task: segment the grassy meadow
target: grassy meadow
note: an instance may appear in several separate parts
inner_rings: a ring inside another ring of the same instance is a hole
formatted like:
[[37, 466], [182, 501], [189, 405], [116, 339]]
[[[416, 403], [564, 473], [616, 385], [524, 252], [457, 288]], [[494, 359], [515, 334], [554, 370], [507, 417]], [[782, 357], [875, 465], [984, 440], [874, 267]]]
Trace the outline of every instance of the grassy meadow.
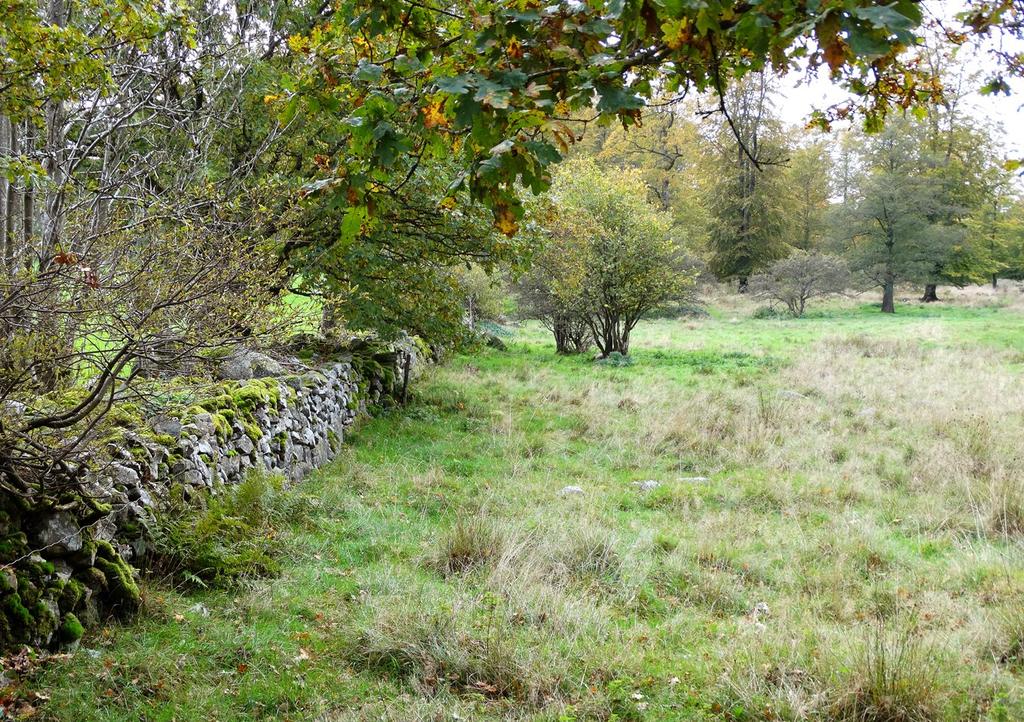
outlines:
[[417, 380], [413, 403], [363, 423], [338, 461], [290, 492], [305, 497], [304, 512], [271, 530], [281, 550], [281, 574], [220, 589], [178, 590], [150, 580], [141, 617], [86, 636], [76, 653], [41, 664], [22, 694], [39, 719], [68, 720], [585, 720], [1024, 720], [1024, 295], [1018, 290], [943, 290], [944, 303], [923, 305], [907, 300], [887, 317], [861, 299], [815, 305], [804, 319], [755, 319], [750, 301], [728, 296], [711, 301], [708, 317], [646, 321], [635, 334], [632, 365], [619, 367], [557, 356], [542, 327], [526, 324], [507, 350], [458, 356]]

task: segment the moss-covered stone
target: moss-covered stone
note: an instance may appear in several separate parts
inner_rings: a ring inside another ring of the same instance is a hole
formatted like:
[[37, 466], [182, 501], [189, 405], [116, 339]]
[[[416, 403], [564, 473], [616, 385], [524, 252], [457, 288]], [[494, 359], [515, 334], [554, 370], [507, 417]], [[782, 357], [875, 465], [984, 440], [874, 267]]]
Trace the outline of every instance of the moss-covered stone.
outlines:
[[53, 603], [47, 603], [41, 600], [34, 605], [34, 636], [47, 641], [57, 630], [59, 623], [59, 619], [53, 608]]
[[259, 425], [255, 423], [246, 422], [242, 423], [246, 434], [253, 442], [258, 442], [263, 436], [263, 432]]
[[64, 644], [71, 644], [79, 640], [83, 635], [85, 630], [79, 619], [73, 613], [66, 613], [57, 631], [57, 640]]
[[22, 600], [27, 607], [33, 606], [39, 599], [39, 587], [35, 584], [31, 575], [22, 572], [18, 574], [18, 592]]
[[141, 604], [141, 594], [134, 578], [134, 572], [132, 568], [116, 551], [109, 542], [99, 540], [95, 567], [101, 571], [107, 580], [106, 590], [112, 605], [126, 611], [136, 611]]
[[18, 587], [18, 581], [17, 576], [11, 568], [0, 569], [0, 594], [4, 594], [17, 591]]
[[140, 462], [146, 462], [150, 457], [150, 452], [142, 446], [132, 446], [129, 451], [133, 459]]
[[144, 425], [141, 413], [137, 405], [129, 402], [116, 405], [110, 408], [104, 417], [105, 424], [127, 428], [138, 428]]
[[72, 611], [78, 607], [84, 597], [85, 591], [85, 586], [78, 580], [73, 578], [68, 580], [65, 584], [58, 601], [61, 609], [66, 612]]
[[34, 628], [34, 620], [29, 610], [24, 604], [21, 595], [15, 592], [5, 596], [0, 604], [6, 617], [10, 621], [12, 629], [17, 629], [20, 627], [27, 631]]
[[232, 397], [227, 394], [223, 394], [205, 400], [198, 403], [199, 410], [201, 409], [200, 413], [206, 412], [210, 413], [219, 411], [220, 409], [231, 408], [232, 404]]
[[78, 576], [84, 584], [92, 588], [99, 589], [106, 588], [107, 584], [107, 579], [105, 574], [99, 569], [93, 566], [89, 566], [78, 571]]
[[91, 511], [82, 521], [89, 524], [112, 512], [113, 508], [112, 504], [102, 502], [87, 495], [83, 495], [82, 500]]
[[7, 536], [0, 541], [0, 560], [8, 561], [14, 559], [27, 553], [29, 549], [26, 534], [22, 532], [17, 532]]
[[257, 407], [264, 406], [276, 408], [280, 400], [280, 385], [275, 379], [253, 379], [240, 386], [230, 394], [233, 404], [238, 410], [251, 414]]
[[0, 610], [0, 648], [6, 648], [17, 641], [16, 637], [7, 616]]
[[231, 413], [231, 419], [235, 415], [228, 410], [210, 414], [216, 435], [221, 442], [227, 441], [232, 436], [232, 422], [226, 414]]

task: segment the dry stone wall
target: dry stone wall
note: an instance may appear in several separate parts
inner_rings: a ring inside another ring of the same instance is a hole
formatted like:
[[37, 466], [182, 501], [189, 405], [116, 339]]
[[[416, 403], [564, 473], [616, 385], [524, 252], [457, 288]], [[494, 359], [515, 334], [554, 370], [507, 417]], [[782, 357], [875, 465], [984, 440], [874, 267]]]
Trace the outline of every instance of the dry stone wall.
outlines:
[[144, 566], [153, 515], [176, 494], [187, 500], [197, 494], [216, 494], [220, 487], [240, 482], [250, 469], [259, 468], [279, 472], [294, 482], [334, 458], [354, 421], [369, 408], [403, 392], [407, 374], [417, 363], [416, 347], [410, 343], [355, 360], [341, 359], [298, 374], [286, 374], [281, 366], [255, 353], [240, 359], [237, 353], [222, 364], [229, 379], [220, 385], [218, 394], [187, 409], [156, 415], [140, 425], [126, 425], [116, 442], [110, 442], [83, 478], [82, 493], [45, 512], [28, 508], [19, 499], [0, 499], [0, 649], [22, 644], [44, 647], [73, 646], [86, 628], [108, 615], [130, 612], [139, 607], [138, 567]]

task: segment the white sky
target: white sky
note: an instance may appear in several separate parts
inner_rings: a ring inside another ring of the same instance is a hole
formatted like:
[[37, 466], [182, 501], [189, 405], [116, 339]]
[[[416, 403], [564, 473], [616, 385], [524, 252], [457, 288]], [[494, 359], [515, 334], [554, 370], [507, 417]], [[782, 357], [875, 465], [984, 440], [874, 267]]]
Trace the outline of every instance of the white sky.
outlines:
[[[777, 105], [777, 109], [784, 120], [792, 125], [804, 126], [814, 109], [823, 109], [847, 99], [848, 95], [828, 80], [827, 68], [819, 76], [808, 81], [804, 75], [792, 74], [781, 79], [779, 89], [781, 98]], [[1002, 126], [1003, 143], [1006, 157], [1021, 157], [1024, 153], [1024, 84], [1018, 81], [1014, 87], [1014, 93], [1009, 96], [986, 96], [976, 91], [972, 92], [964, 105], [965, 112], [976, 117], [993, 121]], [[925, 3], [926, 17], [930, 14], [947, 22], [965, 6], [960, 0], [931, 0]], [[979, 50], [964, 46], [959, 53], [959, 57], [967, 61], [969, 66], [983, 71], [996, 66], [983, 48]], [[978, 84], [984, 81], [984, 76]]]

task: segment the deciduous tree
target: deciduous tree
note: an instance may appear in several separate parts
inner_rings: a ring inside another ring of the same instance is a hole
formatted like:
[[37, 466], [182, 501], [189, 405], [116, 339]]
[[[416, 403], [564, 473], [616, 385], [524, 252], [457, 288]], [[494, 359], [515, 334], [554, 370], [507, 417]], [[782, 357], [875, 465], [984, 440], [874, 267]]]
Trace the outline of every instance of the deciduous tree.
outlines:
[[[550, 198], [555, 207], [539, 214], [537, 220], [547, 233], [548, 244], [541, 252], [542, 268], [548, 275], [539, 279], [557, 311], [570, 323], [577, 314], [584, 320], [603, 358], [614, 352], [628, 355], [631, 333], [643, 316], [668, 301], [686, 296], [692, 286], [693, 277], [682, 265], [678, 246], [671, 234], [671, 219], [635, 190], [642, 184], [642, 175], [634, 169], [614, 174], [605, 173], [590, 159], [573, 159], [559, 168]], [[557, 344], [572, 327], [558, 324], [559, 318], [551, 316]]]
[[780, 123], [773, 113], [770, 81], [762, 72], [747, 77], [730, 89], [723, 101], [730, 114], [715, 127], [710, 162], [712, 178], [706, 198], [711, 216], [709, 242], [711, 270], [721, 279], [737, 279], [741, 293], [746, 290], [748, 277], [787, 252], [784, 181], [785, 177], [783, 166], [786, 156]]

